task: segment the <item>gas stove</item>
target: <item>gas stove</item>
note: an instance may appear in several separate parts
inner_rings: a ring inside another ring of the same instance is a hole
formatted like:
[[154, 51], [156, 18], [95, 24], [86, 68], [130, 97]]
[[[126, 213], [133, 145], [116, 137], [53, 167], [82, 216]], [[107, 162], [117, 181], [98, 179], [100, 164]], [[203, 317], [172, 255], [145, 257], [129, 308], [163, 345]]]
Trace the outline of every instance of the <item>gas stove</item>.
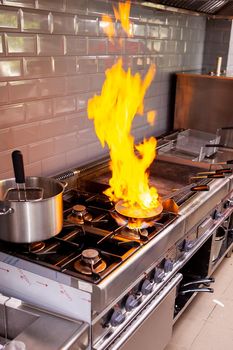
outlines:
[[[222, 179], [207, 180], [210, 190], [206, 192], [193, 192], [188, 185], [191, 177], [207, 167], [201, 164], [183, 164], [179, 159], [177, 163], [165, 160], [157, 160], [151, 167], [151, 183], [156, 186], [161, 197], [168, 198], [174, 191], [185, 188], [172, 197], [179, 207], [179, 213], [168, 207], [146, 227], [131, 227], [126, 220], [120, 221], [114, 205], [102, 192], [107, 188], [110, 174], [107, 158], [82, 168], [60, 174], [55, 178], [66, 182], [67, 187], [63, 197], [64, 223], [62, 231], [56, 236], [46, 241], [29, 244], [12, 244], [0, 241], [0, 290], [14, 297], [20, 296], [25, 302], [34, 304], [53, 312], [55, 311], [69, 317], [86, 321], [91, 324], [91, 349], [120, 349], [129, 350], [123, 344], [128, 342], [128, 336], [137, 330], [151, 312], [157, 316], [153, 322], [160, 323], [161, 317], [165, 317], [167, 322], [161, 322], [162, 328], [167, 326], [166, 339], [160, 336], [163, 330], [158, 327], [159, 333], [156, 339], [162, 342], [155, 347], [162, 350], [168, 341], [172, 330], [174, 302], [177, 288], [182, 278], [180, 271], [196, 252], [211, 239], [217, 227], [228, 221], [233, 209], [232, 204], [232, 175]], [[12, 273], [12, 279], [6, 277], [7, 273]], [[152, 328], [147, 325], [145, 331]]]
[[[164, 209], [157, 219], [150, 221], [149, 225], [137, 227], [130, 227], [131, 223], [119, 216], [115, 209], [115, 205], [103, 192], [107, 187], [110, 178], [110, 174], [107, 163], [103, 162], [98, 176], [94, 178], [87, 174], [77, 180], [76, 189], [69, 185], [63, 196], [63, 211], [64, 223], [62, 231], [56, 236], [46, 241], [27, 244], [14, 244], [1, 241], [0, 246], [2, 251], [12, 255], [68, 275], [96, 284], [104, 279], [114, 270], [124, 263], [128, 258], [158, 235], [179, 217], [177, 213], [170, 211]], [[162, 193], [166, 195], [171, 191], [172, 185], [180, 187], [181, 183], [175, 183], [170, 179], [157, 180], [156, 186], [160, 186]], [[194, 192], [187, 190], [174, 197], [176, 203], [180, 205], [194, 195]], [[159, 162], [156, 167], [156, 171], [161, 173], [165, 168], [168, 173], [168, 167], [166, 162]], [[187, 169], [182, 171], [183, 181], [187, 181], [192, 171], [187, 173]], [[85, 255], [88, 250], [92, 252], [93, 258]], [[104, 172], [102, 168], [104, 165]], [[94, 190], [98, 191], [96, 194]]]
[[176, 219], [178, 215], [164, 210], [158, 219], [151, 222], [149, 227], [145, 228], [128, 228], [126, 223], [120, 227], [114, 217], [117, 216], [114, 205], [107, 197], [101, 194], [94, 194], [73, 189], [65, 192], [63, 201], [64, 213], [64, 225], [62, 231], [56, 236], [46, 241], [27, 244], [15, 244], [4, 242], [0, 242], [1, 250], [15, 256], [35, 263], [71, 276], [93, 283], [97, 283], [102, 280], [123, 263], [142, 246], [152, 239]]

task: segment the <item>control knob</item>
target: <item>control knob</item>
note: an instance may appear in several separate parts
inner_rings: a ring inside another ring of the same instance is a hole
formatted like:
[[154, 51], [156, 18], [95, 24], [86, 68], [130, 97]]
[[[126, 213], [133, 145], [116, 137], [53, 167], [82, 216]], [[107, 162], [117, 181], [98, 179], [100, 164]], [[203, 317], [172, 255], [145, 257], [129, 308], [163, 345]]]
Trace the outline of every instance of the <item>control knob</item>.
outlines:
[[125, 319], [125, 316], [120, 309], [115, 309], [110, 319], [110, 322], [111, 326], [115, 327], [123, 323]]
[[216, 220], [220, 219], [222, 217], [222, 213], [220, 213], [217, 209], [213, 212], [212, 217], [215, 221]]
[[163, 269], [157, 267], [155, 270], [154, 279], [155, 283], [161, 283], [163, 280], [165, 276], [165, 273]]
[[145, 279], [141, 287], [141, 292], [143, 295], [147, 295], [151, 293], [153, 289], [153, 284], [149, 279]]
[[126, 300], [125, 305], [126, 312], [127, 310], [128, 312], [132, 310], [138, 306], [138, 301], [135, 297], [134, 295], [129, 295]]
[[179, 248], [180, 252], [186, 253], [190, 251], [194, 246], [195, 245], [195, 241], [190, 241], [186, 239], [185, 239], [178, 245], [178, 250]]
[[192, 241], [188, 241], [186, 239], [183, 245], [183, 250], [184, 252], [188, 252], [193, 248], [194, 244], [194, 242]]
[[224, 202], [224, 207], [225, 209], [233, 207], [233, 199], [229, 199], [227, 200], [226, 200], [225, 204]]
[[173, 267], [173, 263], [171, 259], [166, 259], [164, 263], [164, 269], [165, 273], [167, 273], [171, 271], [172, 271]]

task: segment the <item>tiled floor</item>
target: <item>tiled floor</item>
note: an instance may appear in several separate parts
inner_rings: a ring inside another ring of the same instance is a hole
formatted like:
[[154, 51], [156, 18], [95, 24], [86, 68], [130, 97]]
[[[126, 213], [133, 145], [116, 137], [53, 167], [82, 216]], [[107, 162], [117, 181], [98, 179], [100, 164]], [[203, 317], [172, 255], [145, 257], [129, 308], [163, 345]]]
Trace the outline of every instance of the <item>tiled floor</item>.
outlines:
[[214, 294], [206, 293], [201, 293], [196, 297], [176, 323], [173, 331], [173, 335], [169, 344], [165, 350], [233, 350], [233, 254], [230, 258], [225, 258], [214, 274], [216, 280], [213, 286], [214, 290]]

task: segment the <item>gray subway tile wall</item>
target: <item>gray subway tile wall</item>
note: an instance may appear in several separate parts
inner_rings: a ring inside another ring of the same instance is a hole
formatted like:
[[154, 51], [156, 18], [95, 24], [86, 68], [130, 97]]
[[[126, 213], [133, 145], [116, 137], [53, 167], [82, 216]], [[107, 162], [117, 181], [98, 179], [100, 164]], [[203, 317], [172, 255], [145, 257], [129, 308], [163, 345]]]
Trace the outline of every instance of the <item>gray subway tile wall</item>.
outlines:
[[109, 151], [102, 148], [95, 134], [92, 120], [88, 120], [86, 111], [89, 98], [100, 92], [105, 78], [104, 71], [122, 56], [125, 69], [130, 67], [134, 73], [138, 71], [144, 76], [151, 63], [155, 63], [157, 67], [156, 77], [148, 91], [145, 100], [145, 113], [152, 109], [158, 110], [154, 128], [147, 124], [145, 115], [134, 119], [133, 132], [136, 139], [151, 135], [158, 135], [167, 130], [171, 116], [169, 114], [169, 101], [170, 77], [175, 71], [201, 69], [205, 36], [205, 18], [157, 11], [132, 4], [131, 15], [133, 37], [128, 39], [118, 24], [115, 25], [117, 37], [110, 41], [104, 32], [104, 23], [101, 18], [102, 13], [113, 16], [112, 0], [0, 0], [0, 175], [0, 179], [12, 176], [11, 156], [12, 149], [19, 148], [23, 151], [27, 175], [51, 175], [88, 162], [100, 157]]
[[204, 53], [203, 68], [209, 71], [216, 71], [217, 63], [217, 57], [220, 56], [223, 58], [222, 63], [222, 70], [227, 70], [228, 59], [229, 51], [229, 47], [230, 39], [231, 35], [232, 21], [228, 20], [219, 20], [207, 19], [206, 30], [205, 46]]
[[51, 17], [49, 12], [39, 12], [39, 13], [31, 11], [25, 10], [24, 10], [20, 12], [21, 22], [22, 31], [27, 32], [47, 33], [51, 32], [52, 28], [51, 27]]
[[37, 43], [36, 36], [34, 33], [33, 35], [29, 34], [19, 34], [14, 33], [10, 34], [5, 34], [5, 43], [7, 44], [6, 49], [6, 54], [9, 56], [21, 56], [19, 55], [25, 56], [29, 55], [30, 56], [35, 56], [37, 53]]

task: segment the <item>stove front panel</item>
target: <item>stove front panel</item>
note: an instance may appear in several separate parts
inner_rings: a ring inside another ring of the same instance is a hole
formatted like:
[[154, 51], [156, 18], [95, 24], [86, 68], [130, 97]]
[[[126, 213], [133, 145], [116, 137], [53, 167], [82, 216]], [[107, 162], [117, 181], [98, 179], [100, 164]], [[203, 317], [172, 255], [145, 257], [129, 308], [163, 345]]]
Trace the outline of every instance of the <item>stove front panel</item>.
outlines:
[[[14, 266], [0, 261], [0, 290], [3, 294], [18, 298], [27, 303], [37, 307], [75, 319], [91, 323], [91, 294], [87, 292], [73, 288], [69, 286], [27, 271], [17, 266]], [[1, 253], [0, 260], [4, 259], [4, 255]]]

